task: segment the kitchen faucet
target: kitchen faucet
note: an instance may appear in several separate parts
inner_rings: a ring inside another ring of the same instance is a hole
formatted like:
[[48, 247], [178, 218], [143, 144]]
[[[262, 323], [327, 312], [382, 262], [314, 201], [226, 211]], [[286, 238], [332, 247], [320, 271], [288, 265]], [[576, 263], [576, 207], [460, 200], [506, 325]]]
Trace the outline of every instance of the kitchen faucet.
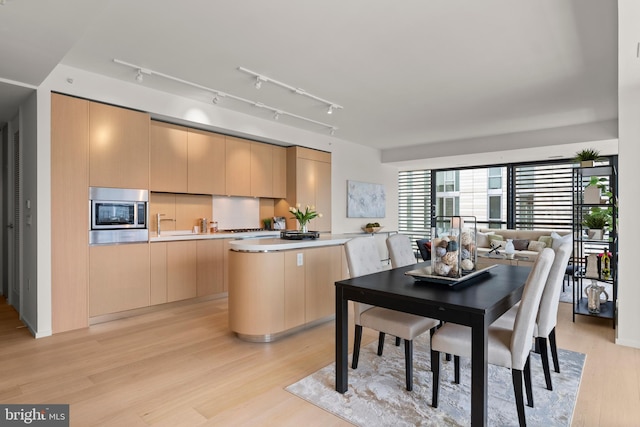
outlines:
[[159, 237], [161, 234], [161, 221], [175, 221], [175, 219], [167, 218], [161, 218], [161, 216], [167, 215], [162, 213], [158, 213], [156, 214], [157, 224], [157, 236]]

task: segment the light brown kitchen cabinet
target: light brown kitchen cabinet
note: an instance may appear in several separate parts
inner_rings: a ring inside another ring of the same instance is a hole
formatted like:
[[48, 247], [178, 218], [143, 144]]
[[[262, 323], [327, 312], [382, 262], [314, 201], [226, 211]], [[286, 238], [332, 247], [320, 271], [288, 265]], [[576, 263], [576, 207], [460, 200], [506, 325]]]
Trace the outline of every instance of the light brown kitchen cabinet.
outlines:
[[167, 301], [170, 302], [192, 298], [196, 297], [196, 290], [197, 286], [196, 282], [197, 262], [196, 241], [176, 241], [167, 243]]
[[[303, 250], [284, 251], [284, 329], [290, 329], [296, 327], [305, 323], [305, 275], [306, 263], [308, 252]], [[304, 262], [300, 266], [297, 261], [300, 253]]]
[[227, 136], [226, 139], [226, 150], [225, 154], [226, 160], [226, 194], [236, 196], [251, 196], [251, 141]]
[[165, 303], [167, 302], [167, 242], [150, 243], [150, 278], [151, 282], [150, 293], [150, 305], [155, 305]]
[[305, 322], [307, 323], [335, 314], [335, 282], [345, 278], [342, 266], [342, 255], [343, 251], [342, 246], [328, 246], [305, 251]]
[[296, 146], [287, 148], [287, 181], [286, 188], [287, 194], [286, 203], [277, 203], [276, 208], [276, 215], [287, 217], [287, 229], [294, 229], [299, 228], [296, 220], [292, 219], [288, 211], [288, 206], [294, 206], [299, 203], [304, 210], [307, 205], [315, 207], [316, 211], [324, 215], [310, 221], [309, 230], [324, 232], [331, 232], [331, 153], [324, 152]]
[[285, 147], [276, 146], [272, 146], [273, 164], [273, 189], [271, 198], [283, 199], [287, 197], [286, 191], [287, 167], [287, 152]]
[[188, 154], [187, 150], [188, 132], [184, 127], [157, 121], [151, 121], [150, 128], [150, 191], [164, 192], [185, 193], [188, 191]]
[[88, 125], [89, 101], [58, 94], [51, 94], [51, 220], [54, 225], [51, 229], [51, 301], [52, 329], [54, 333], [88, 327], [88, 281], [89, 277], [88, 218], [88, 148]]
[[188, 192], [196, 194], [209, 194], [222, 195], [226, 194], [226, 143], [224, 135], [191, 129], [188, 130]]
[[273, 153], [272, 146], [268, 144], [256, 142], [251, 142], [251, 159], [250, 170], [251, 196], [256, 197], [273, 197]]
[[150, 250], [148, 242], [138, 244], [130, 244], [95, 246], [89, 247], [89, 316], [96, 316], [149, 306], [150, 300]]
[[196, 246], [197, 257], [196, 288], [196, 294], [198, 297], [210, 295], [220, 294], [224, 292], [224, 257], [223, 252], [224, 244], [223, 239], [209, 239], [205, 240], [198, 240]]
[[145, 189], [149, 189], [149, 145], [150, 119], [149, 114], [127, 109], [94, 102], [89, 102], [89, 186]]

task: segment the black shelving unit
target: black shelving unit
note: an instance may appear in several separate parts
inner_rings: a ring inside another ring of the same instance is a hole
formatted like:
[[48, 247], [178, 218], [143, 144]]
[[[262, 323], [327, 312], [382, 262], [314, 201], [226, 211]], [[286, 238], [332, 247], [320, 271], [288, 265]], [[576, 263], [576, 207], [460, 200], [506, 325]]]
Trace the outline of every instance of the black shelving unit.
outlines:
[[[614, 329], [616, 321], [618, 243], [617, 238], [617, 177], [616, 166], [612, 165], [575, 168], [573, 172], [573, 227], [574, 255], [573, 319], [574, 323], [577, 315], [581, 315], [612, 319]], [[608, 232], [601, 239], [589, 238], [583, 223], [585, 215], [591, 212], [592, 208], [606, 209], [610, 211], [612, 220]], [[585, 288], [590, 284], [592, 279], [611, 284], [612, 290], [611, 300], [601, 304], [599, 313], [593, 313], [588, 310], [588, 300], [584, 292]], [[587, 256], [591, 254], [601, 254], [607, 249], [611, 255], [610, 260], [610, 275], [608, 279], [601, 277], [588, 275], [586, 266]], [[589, 183], [592, 176], [605, 178], [604, 184], [612, 196], [600, 203], [585, 203], [584, 196], [584, 189]]]

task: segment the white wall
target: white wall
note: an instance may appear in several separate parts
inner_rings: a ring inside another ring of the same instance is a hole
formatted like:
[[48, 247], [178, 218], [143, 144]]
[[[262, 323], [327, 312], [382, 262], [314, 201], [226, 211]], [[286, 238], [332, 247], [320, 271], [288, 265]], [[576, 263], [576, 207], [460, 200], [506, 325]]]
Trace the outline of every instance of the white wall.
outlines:
[[640, 156], [640, 79], [640, 58], [638, 58], [638, 44], [640, 40], [640, 28], [637, 23], [640, 19], [640, 3], [636, 0], [618, 0], [618, 15], [619, 37], [618, 45], [619, 59], [619, 155], [619, 287], [619, 307], [616, 343], [620, 344], [640, 348], [640, 311], [637, 307], [640, 303], [640, 289], [638, 277], [637, 261], [638, 249], [637, 244], [640, 240], [640, 230], [637, 225], [637, 216], [640, 211], [640, 200], [637, 196], [640, 179], [640, 168], [637, 163]]

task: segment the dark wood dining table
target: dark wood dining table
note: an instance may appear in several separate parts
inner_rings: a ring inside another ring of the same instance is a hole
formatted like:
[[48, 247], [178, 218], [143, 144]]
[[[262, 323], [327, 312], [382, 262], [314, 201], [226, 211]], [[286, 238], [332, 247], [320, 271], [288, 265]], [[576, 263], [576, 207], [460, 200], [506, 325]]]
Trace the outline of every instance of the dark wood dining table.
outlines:
[[467, 284], [463, 283], [452, 287], [446, 284], [417, 281], [412, 276], [404, 275], [405, 271], [424, 267], [430, 264], [426, 262], [335, 282], [336, 326], [336, 392], [345, 393], [348, 388], [348, 304], [349, 300], [438, 319], [472, 327], [471, 426], [485, 426], [487, 422], [487, 382], [488, 326], [521, 299], [523, 288], [531, 268], [506, 265], [499, 265]]

